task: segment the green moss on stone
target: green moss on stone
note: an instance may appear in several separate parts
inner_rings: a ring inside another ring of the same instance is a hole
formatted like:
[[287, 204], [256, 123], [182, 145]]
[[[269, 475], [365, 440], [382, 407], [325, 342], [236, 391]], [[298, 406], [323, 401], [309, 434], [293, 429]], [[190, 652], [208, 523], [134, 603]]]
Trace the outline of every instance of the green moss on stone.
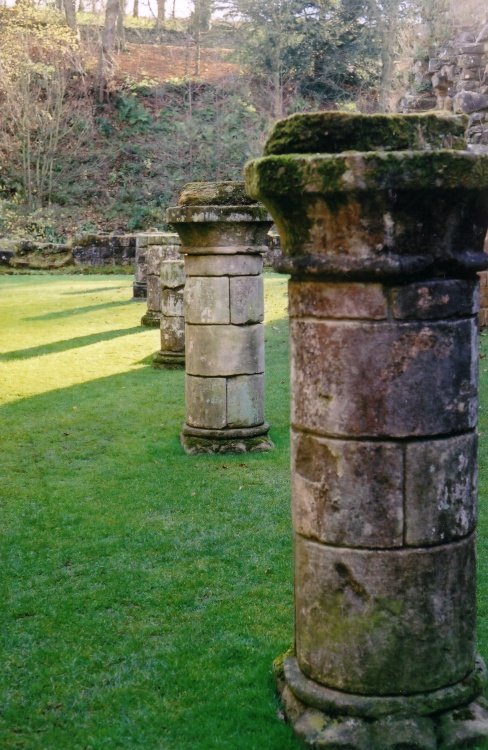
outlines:
[[338, 112], [319, 112], [306, 114], [295, 114], [277, 123], [265, 146], [264, 153], [270, 155], [301, 153], [340, 153], [346, 151], [371, 151], [426, 150], [442, 148], [457, 149], [467, 148], [464, 134], [468, 119], [462, 116], [431, 114], [389, 115], [380, 114], [366, 115]]
[[269, 206], [274, 196], [280, 196], [280, 203], [289, 196], [291, 201], [296, 201], [298, 196], [303, 194], [365, 191], [387, 189], [479, 189], [488, 187], [488, 156], [448, 150], [435, 151], [379, 152], [328, 154], [293, 154], [265, 157], [256, 160], [246, 165], [246, 181], [248, 192]]
[[224, 181], [220, 182], [193, 182], [185, 185], [180, 195], [178, 203], [185, 206], [206, 206], [231, 205], [236, 206], [253, 204], [255, 202], [246, 192], [244, 183], [236, 181]]

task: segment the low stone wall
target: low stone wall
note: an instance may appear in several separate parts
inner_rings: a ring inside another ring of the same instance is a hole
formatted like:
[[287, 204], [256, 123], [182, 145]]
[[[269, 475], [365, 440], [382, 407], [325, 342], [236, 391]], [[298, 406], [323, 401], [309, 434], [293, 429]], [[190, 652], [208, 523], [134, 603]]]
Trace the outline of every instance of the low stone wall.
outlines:
[[63, 244], [35, 242], [26, 240], [20, 240], [7, 243], [2, 250], [2, 255], [5, 260], [3, 264], [18, 269], [47, 270], [61, 268], [68, 266], [73, 265], [73, 257], [71, 247]]
[[[157, 244], [158, 238], [168, 233], [154, 232], [117, 235], [107, 234], [89, 234], [76, 236], [66, 244], [23, 240], [4, 240], [0, 245], [0, 265], [9, 266], [16, 269], [51, 270], [73, 266], [84, 266], [95, 267], [136, 265], [136, 276], [134, 284], [134, 298], [146, 299], [146, 273], [144, 253], [148, 246]], [[280, 241], [276, 230], [272, 230], [269, 235], [264, 260], [265, 267], [273, 267], [281, 255]], [[138, 267], [136, 262], [138, 256], [142, 256]]]
[[133, 265], [135, 258], [136, 234], [115, 235], [102, 233], [75, 236], [67, 243], [40, 242], [28, 240], [3, 240], [0, 247], [0, 264], [9, 266], [16, 269], [51, 270], [73, 266], [89, 266], [93, 267]]
[[132, 265], [135, 259], [136, 241], [136, 234], [115, 235], [109, 234], [92, 234], [88, 235], [74, 236], [72, 243], [72, 251], [74, 263], [78, 265], [102, 266], [109, 265]]

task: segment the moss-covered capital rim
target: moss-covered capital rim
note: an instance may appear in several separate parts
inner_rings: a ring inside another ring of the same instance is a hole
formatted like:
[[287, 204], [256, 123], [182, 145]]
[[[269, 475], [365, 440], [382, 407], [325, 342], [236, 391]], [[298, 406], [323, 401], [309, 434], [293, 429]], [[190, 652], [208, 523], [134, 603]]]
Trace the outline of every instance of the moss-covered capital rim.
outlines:
[[436, 150], [430, 151], [345, 153], [336, 155], [326, 154], [303, 154], [263, 157], [248, 163], [245, 168], [246, 184], [249, 193], [265, 202], [269, 196], [291, 196], [300, 193], [316, 194], [382, 190], [436, 190], [449, 189], [488, 190], [488, 155], [479, 155], [469, 151]]
[[170, 224], [193, 223], [235, 223], [258, 222], [273, 222], [266, 208], [261, 204], [254, 203], [254, 204], [243, 206], [236, 205], [226, 206], [211, 205], [195, 206], [185, 206], [169, 207], [166, 211], [166, 221]]
[[379, 114], [369, 115], [341, 112], [315, 112], [317, 113], [296, 114], [280, 121], [276, 124], [264, 147], [264, 155], [274, 155], [298, 153], [340, 153], [346, 151], [381, 151], [448, 149], [466, 149], [465, 131], [468, 119], [464, 116], [441, 114]]
[[220, 181], [218, 182], [193, 182], [186, 184], [183, 188], [178, 200], [179, 206], [245, 206], [256, 203], [246, 192], [244, 181]]

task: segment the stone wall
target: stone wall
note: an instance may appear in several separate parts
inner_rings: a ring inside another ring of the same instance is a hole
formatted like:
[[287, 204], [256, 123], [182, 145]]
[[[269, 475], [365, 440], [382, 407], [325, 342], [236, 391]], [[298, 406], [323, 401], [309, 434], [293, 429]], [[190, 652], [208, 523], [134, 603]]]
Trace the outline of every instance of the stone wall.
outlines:
[[471, 26], [458, 28], [450, 41], [429, 57], [424, 57], [416, 60], [412, 69], [413, 78], [411, 91], [402, 98], [398, 108], [403, 112], [424, 111], [432, 109], [452, 111], [469, 115], [467, 134], [468, 142], [475, 145], [488, 146], [488, 16]]
[[132, 234], [117, 235], [107, 234], [93, 234], [89, 235], [74, 236], [71, 246], [75, 265], [88, 265], [93, 266], [116, 265], [132, 265], [135, 259], [136, 235]]
[[28, 240], [3, 240], [0, 249], [0, 264], [9, 266], [16, 269], [49, 270], [73, 266], [89, 266], [96, 267], [133, 265], [135, 257], [136, 239], [136, 234], [128, 234], [118, 235], [101, 233], [99, 234], [87, 234], [76, 236], [66, 243], [39, 242]]

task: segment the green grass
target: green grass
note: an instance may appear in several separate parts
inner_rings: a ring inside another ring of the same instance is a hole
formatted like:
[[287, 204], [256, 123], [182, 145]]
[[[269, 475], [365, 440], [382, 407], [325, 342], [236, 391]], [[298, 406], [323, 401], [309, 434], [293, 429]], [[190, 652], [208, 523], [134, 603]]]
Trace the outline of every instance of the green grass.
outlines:
[[[292, 560], [289, 510], [288, 389], [286, 287], [284, 278], [267, 274], [267, 413], [276, 450], [269, 454], [228, 457], [186, 457], [177, 438], [184, 414], [182, 372], [153, 370], [149, 363], [160, 342], [157, 330], [138, 327], [145, 305], [130, 301], [132, 279], [122, 276], [5, 276], [0, 278], [0, 494], [3, 542], [1, 548], [2, 616], [0, 743], [1, 750], [220, 750], [295, 750], [299, 747], [289, 728], [278, 720], [270, 663], [291, 644], [293, 621]], [[480, 651], [488, 656], [488, 515], [485, 501], [481, 505], [479, 619]], [[488, 498], [488, 367], [482, 359], [482, 382], [480, 495]]]
[[137, 326], [146, 305], [130, 301], [132, 280], [126, 277], [13, 276], [0, 278], [1, 322], [0, 391], [2, 532], [1, 580], [8, 583], [8, 611], [2, 606], [4, 649], [2, 660], [3, 698], [0, 716], [0, 748], [41, 750], [233, 748], [296, 748], [290, 729], [277, 720], [271, 673], [271, 660], [290, 645], [292, 635], [291, 537], [289, 516], [287, 350], [285, 282], [281, 277], [270, 275], [267, 335], [269, 356], [267, 409], [277, 449], [273, 453], [240, 457], [186, 457], [177, 440], [184, 414], [183, 372], [153, 370], [149, 358], [158, 348], [159, 331]]

